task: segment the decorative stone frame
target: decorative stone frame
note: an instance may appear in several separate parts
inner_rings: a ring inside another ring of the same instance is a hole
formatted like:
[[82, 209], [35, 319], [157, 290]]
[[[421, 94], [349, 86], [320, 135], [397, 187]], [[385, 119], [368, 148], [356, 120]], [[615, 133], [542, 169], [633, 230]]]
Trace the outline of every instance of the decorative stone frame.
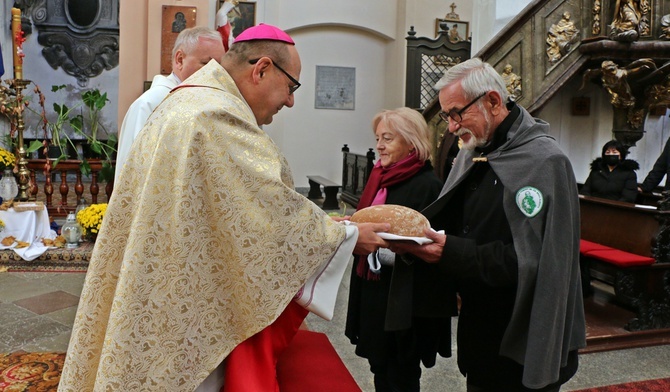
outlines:
[[32, 6], [32, 19], [38, 31], [38, 43], [43, 46], [42, 52], [44, 57], [52, 68], [56, 69], [61, 68], [68, 74], [75, 77], [79, 86], [83, 87], [87, 86], [89, 79], [117, 66], [119, 61], [119, 0], [37, 0]]

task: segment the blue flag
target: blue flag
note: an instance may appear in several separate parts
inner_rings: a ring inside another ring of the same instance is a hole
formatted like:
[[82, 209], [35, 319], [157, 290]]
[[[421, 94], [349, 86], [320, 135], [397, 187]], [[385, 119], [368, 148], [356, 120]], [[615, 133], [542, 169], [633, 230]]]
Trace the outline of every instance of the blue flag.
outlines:
[[4, 65], [1, 53], [2, 53], [1, 43], [0, 45], [0, 76], [4, 75], [5, 70], [4, 69]]

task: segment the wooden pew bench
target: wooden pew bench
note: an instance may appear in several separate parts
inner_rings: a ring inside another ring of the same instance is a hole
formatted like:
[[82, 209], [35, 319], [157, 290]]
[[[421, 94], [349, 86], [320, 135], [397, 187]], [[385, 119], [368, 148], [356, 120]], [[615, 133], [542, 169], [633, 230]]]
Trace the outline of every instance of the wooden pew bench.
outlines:
[[670, 327], [670, 264], [666, 250], [657, 245], [667, 236], [665, 224], [670, 217], [670, 211], [659, 211], [657, 208], [584, 196], [580, 196], [581, 228], [580, 256], [583, 270], [582, 278], [588, 282], [592, 278], [612, 285], [618, 302], [636, 312], [637, 318], [628, 322], [626, 329], [637, 330]]
[[321, 185], [324, 189], [325, 197], [323, 204], [323, 209], [339, 209], [339, 206], [337, 198], [337, 194], [341, 185], [324, 177], [317, 175], [307, 175], [310, 187], [308, 195], [308, 198], [313, 199], [319, 199], [324, 197], [321, 191]]

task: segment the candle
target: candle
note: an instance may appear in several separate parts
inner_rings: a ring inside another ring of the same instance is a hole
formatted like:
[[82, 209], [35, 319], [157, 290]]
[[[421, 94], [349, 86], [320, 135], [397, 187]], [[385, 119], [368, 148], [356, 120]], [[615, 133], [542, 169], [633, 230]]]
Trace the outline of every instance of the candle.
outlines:
[[23, 79], [22, 71], [23, 55], [22, 44], [24, 40], [23, 33], [21, 29], [21, 10], [17, 8], [12, 8], [12, 20], [13, 54], [14, 78], [17, 79]]

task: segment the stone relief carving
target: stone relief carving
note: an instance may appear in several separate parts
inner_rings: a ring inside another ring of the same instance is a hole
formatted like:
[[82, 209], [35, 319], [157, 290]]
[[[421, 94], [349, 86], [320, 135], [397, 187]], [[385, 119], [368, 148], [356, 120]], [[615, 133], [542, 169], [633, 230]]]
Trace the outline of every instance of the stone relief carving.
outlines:
[[437, 66], [442, 66], [451, 67], [458, 64], [463, 61], [462, 57], [458, 56], [453, 56], [441, 55], [443, 54], [439, 55], [432, 56], [433, 60], [433, 63]]
[[600, 12], [601, 8], [601, 4], [600, 0], [594, 0], [593, 3], [592, 13], [593, 17], [592, 32], [593, 35], [598, 35], [601, 33]]
[[509, 94], [511, 99], [515, 101], [522, 95], [522, 82], [521, 77], [513, 72], [513, 68], [511, 64], [506, 64], [501, 75], [506, 85], [506, 88]]
[[629, 42], [633, 42], [639, 40], [640, 36], [645, 36], [650, 34], [649, 16], [650, 6], [648, 0], [617, 0], [615, 5], [613, 18], [610, 27], [609, 38], [616, 41]]
[[119, 31], [118, 14], [119, 0], [36, 0], [32, 7], [32, 15], [33, 21], [38, 31], [38, 43], [44, 47], [42, 51], [44, 57], [52, 68], [56, 69], [61, 68], [67, 73], [75, 77], [79, 86], [84, 87], [88, 84], [89, 79], [117, 66], [119, 53]]
[[549, 63], [553, 65], [556, 63], [572, 49], [573, 44], [577, 43], [580, 38], [580, 34], [574, 23], [570, 20], [571, 16], [569, 12], [564, 12], [560, 21], [549, 28], [549, 32], [547, 34], [546, 42], [548, 46], [546, 50]]
[[648, 88], [645, 96], [648, 107], [659, 106], [670, 106], [670, 79], [667, 75], [670, 68], [670, 62], [663, 65], [657, 69], [654, 73], [663, 75], [664, 79], [660, 82], [652, 85]]
[[651, 27], [650, 26], [650, 22], [649, 18], [650, 14], [650, 4], [649, 0], [640, 0], [640, 9], [641, 15], [640, 28], [640, 32], [641, 36], [649, 36]]
[[664, 15], [661, 19], [661, 33], [658, 38], [668, 40], [670, 39], [670, 14], [666, 14], [668, 15]]

